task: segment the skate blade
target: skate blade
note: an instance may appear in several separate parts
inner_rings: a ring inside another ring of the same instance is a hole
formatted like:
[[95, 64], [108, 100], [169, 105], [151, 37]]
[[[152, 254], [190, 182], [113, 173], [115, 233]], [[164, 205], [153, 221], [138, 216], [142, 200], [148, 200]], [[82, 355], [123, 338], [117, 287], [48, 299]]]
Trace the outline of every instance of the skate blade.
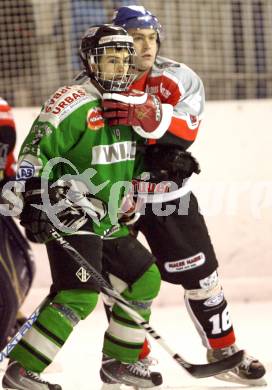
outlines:
[[54, 362], [54, 361], [46, 368], [47, 369], [43, 372], [47, 374], [50, 373], [50, 374], [54, 373], [59, 373], [63, 372], [63, 370], [62, 366], [60, 362]]
[[[145, 388], [134, 386], [130, 386], [122, 384], [108, 384], [104, 383], [100, 389], [101, 390], [144, 390], [149, 388]], [[157, 387], [152, 387], [152, 389], [160, 390], [161, 388], [161, 386], [155, 386]]]
[[14, 388], [12, 389], [13, 388], [4, 387], [1, 389], [6, 390], [14, 390]]
[[14, 387], [13, 389], [8, 387], [2, 387], [3, 390], [14, 390]]
[[267, 386], [267, 383], [265, 379], [264, 378], [254, 379], [245, 379], [241, 378], [236, 374], [232, 372], [224, 372], [226, 373], [222, 373], [215, 376], [216, 379], [223, 381], [239, 384], [249, 386]]
[[126, 389], [130, 390], [128, 389], [135, 390], [142, 390], [151, 389], [158, 390], [163, 389], [161, 386], [161, 385], [157, 386], [153, 386], [148, 388], [138, 387], [130, 387]]
[[100, 390], [127, 390], [132, 388], [119, 383], [113, 384], [111, 384], [103, 383], [102, 388], [101, 386]]

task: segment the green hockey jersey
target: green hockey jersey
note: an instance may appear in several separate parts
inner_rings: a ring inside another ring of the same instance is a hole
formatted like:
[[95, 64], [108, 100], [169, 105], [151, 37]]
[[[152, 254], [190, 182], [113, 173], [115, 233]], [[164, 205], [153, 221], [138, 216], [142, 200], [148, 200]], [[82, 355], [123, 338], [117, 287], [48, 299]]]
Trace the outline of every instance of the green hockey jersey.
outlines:
[[130, 126], [118, 126], [110, 127], [101, 114], [101, 95], [88, 79], [84, 84], [64, 87], [57, 90], [44, 105], [38, 117], [34, 123], [20, 150], [17, 175], [17, 179], [24, 180], [37, 176], [42, 176], [48, 162], [57, 157], [62, 157], [62, 162], [53, 166], [50, 175], [50, 180], [56, 181], [66, 174], [75, 175], [81, 175], [87, 172], [91, 168], [95, 169], [90, 178], [90, 188], [100, 189], [93, 195], [105, 204], [108, 211], [105, 217], [99, 223], [91, 222], [93, 231], [101, 236], [112, 231], [111, 237], [120, 237], [128, 234], [127, 226], [116, 225], [118, 209], [125, 192], [125, 187], [121, 182], [131, 182], [135, 163], [136, 143], [140, 138]]

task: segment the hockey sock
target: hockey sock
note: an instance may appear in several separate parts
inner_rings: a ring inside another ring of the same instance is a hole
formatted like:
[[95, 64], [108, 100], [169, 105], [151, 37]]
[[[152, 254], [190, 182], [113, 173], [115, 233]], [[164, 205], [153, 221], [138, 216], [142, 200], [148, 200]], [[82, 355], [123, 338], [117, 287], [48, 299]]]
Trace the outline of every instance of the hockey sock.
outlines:
[[[131, 363], [137, 361], [145, 339], [145, 331], [131, 319], [131, 318], [125, 311], [115, 304], [112, 310], [112, 314], [108, 328], [105, 334], [103, 350], [103, 353], [118, 360]], [[153, 264], [131, 287], [126, 289], [123, 293], [124, 298], [132, 303], [140, 314], [148, 321], [151, 313], [151, 308], [152, 300], [157, 296], [160, 286], [160, 275], [157, 266]]]
[[146, 340], [145, 338], [144, 343], [140, 352], [139, 358], [142, 359], [146, 358], [150, 353], [151, 351], [150, 345], [147, 339]]
[[10, 354], [11, 359], [19, 361], [23, 365], [25, 369], [39, 373], [43, 371], [53, 360], [56, 355], [68, 338], [74, 327], [80, 320], [85, 318], [95, 308], [98, 297], [98, 293], [88, 290], [66, 290], [58, 293], [55, 297], [41, 312], [32, 328], [27, 332]]

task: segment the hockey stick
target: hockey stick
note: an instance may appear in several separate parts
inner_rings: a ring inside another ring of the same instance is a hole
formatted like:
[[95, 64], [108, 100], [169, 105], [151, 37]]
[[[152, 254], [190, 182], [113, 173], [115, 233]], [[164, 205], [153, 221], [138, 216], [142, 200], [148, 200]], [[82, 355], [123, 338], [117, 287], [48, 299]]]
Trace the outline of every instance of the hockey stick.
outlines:
[[196, 378], [203, 378], [218, 375], [218, 374], [232, 369], [242, 362], [244, 355], [244, 351], [242, 350], [220, 361], [206, 364], [193, 364], [188, 362], [177, 353], [173, 351], [166, 342], [144, 318], [135, 310], [134, 306], [124, 299], [119, 292], [115, 290], [89, 262], [72, 246], [54, 229], [51, 230], [51, 235], [61, 246], [65, 251], [71, 255], [79, 265], [89, 272], [90, 275], [97, 285], [100, 291], [113, 298], [117, 305], [123, 309], [126, 313], [130, 315], [133, 320], [139, 325], [160, 344], [165, 351], [175, 360], [177, 364], [187, 371], [191, 375]]
[[20, 341], [25, 334], [26, 334], [28, 330], [30, 330], [37, 319], [43, 306], [49, 302], [50, 300], [49, 296], [46, 296], [42, 302], [40, 304], [35, 310], [27, 319], [19, 329], [18, 331], [11, 339], [0, 353], [0, 364], [4, 359], [8, 357], [10, 353], [14, 348]]
[[[101, 291], [115, 300], [116, 304], [129, 314], [134, 321], [139, 325], [159, 343], [163, 348], [177, 363], [181, 367], [194, 377], [201, 378], [218, 375], [220, 373], [231, 370], [239, 364], [242, 360], [244, 355], [244, 351], [239, 351], [232, 355], [220, 361], [206, 364], [193, 364], [188, 362], [177, 353], [172, 350], [165, 341], [134, 308], [131, 304], [124, 299], [119, 292], [118, 292], [104, 279], [100, 273], [95, 270], [80, 253], [67, 242], [56, 230], [52, 228], [51, 235], [61, 246], [66, 252], [73, 256], [73, 257], [78, 264], [87, 270]], [[28, 330], [30, 330], [37, 319], [43, 306], [49, 301], [48, 295], [19, 329], [15, 335], [0, 353], [0, 362], [2, 362], [19, 342]]]

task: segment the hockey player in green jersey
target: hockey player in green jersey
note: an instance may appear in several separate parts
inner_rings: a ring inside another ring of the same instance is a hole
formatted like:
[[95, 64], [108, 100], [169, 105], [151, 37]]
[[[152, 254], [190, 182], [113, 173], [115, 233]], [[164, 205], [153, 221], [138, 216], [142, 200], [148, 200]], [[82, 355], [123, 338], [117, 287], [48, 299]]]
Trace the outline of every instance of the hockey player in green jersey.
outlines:
[[[128, 234], [127, 227], [118, 225], [118, 212], [125, 197], [124, 183], [132, 181], [136, 143], [140, 136], [129, 126], [115, 126], [110, 128], [101, 115], [101, 95], [106, 92], [121, 92], [127, 90], [134, 78], [132, 73], [134, 49], [132, 40], [123, 28], [103, 25], [90, 28], [82, 38], [80, 54], [88, 77], [85, 83], [59, 88], [44, 105], [21, 149], [17, 178], [22, 184], [23, 207], [20, 220], [31, 240], [46, 244], [52, 274], [51, 301], [44, 306], [35, 323], [11, 352], [12, 363], [8, 367], [2, 382], [4, 389], [59, 390], [61, 386], [43, 381], [39, 375], [49, 365], [68, 338], [76, 324], [87, 317], [95, 309], [99, 291], [92, 278], [84, 278], [79, 266], [49, 234], [52, 223], [56, 229], [66, 235], [66, 240], [99, 272], [106, 272], [109, 279], [128, 301], [132, 301], [139, 313], [148, 321], [152, 301], [158, 293], [160, 285], [160, 275], [153, 256], [134, 238]], [[139, 359], [139, 354], [145, 338], [145, 332], [118, 306], [114, 304], [112, 317], [104, 337], [102, 364], [100, 375], [103, 382], [111, 384], [122, 384], [143, 387], [152, 387], [162, 384], [161, 373], [150, 372]], [[109, 241], [114, 242], [115, 261], [108, 255], [102, 260], [103, 250]]]

